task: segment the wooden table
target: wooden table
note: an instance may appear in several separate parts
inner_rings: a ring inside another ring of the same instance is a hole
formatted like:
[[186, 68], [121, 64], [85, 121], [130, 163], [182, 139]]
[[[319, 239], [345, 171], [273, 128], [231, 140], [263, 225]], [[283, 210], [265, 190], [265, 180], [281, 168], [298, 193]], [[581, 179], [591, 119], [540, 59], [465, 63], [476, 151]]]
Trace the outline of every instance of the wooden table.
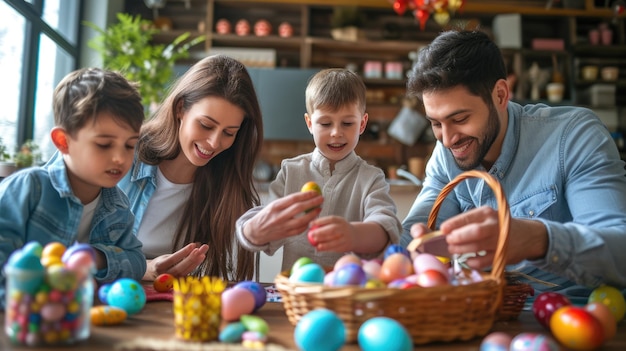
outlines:
[[[150, 350], [154, 349], [163, 350], [168, 341], [174, 341], [173, 315], [171, 301], [148, 302], [142, 311], [126, 320], [123, 325], [103, 327], [92, 327], [91, 336], [88, 340], [69, 347], [52, 347], [30, 348], [20, 347], [10, 344], [4, 331], [4, 313], [0, 314], [2, 330], [0, 338], [0, 350], [12, 351], [17, 350], [34, 350], [45, 351], [68, 350], [87, 350], [92, 351], [105, 350], [109, 351], [124, 350]], [[277, 345], [276, 350], [297, 349], [293, 339], [294, 328], [288, 321], [284, 311], [282, 303], [269, 302], [258, 311], [257, 315], [265, 319], [270, 326], [269, 343]], [[531, 312], [523, 311], [518, 320], [507, 322], [496, 322], [492, 331], [503, 331], [513, 336], [523, 332], [535, 332], [548, 333], [535, 319]], [[415, 349], [424, 350], [478, 351], [482, 337], [467, 342], [445, 343], [421, 345], [417, 345]], [[626, 322], [622, 321], [618, 326], [617, 334], [613, 339], [606, 342], [600, 350], [626, 350]], [[150, 341], [160, 348], [146, 347], [147, 343], [138, 343], [144, 347], [130, 347], [128, 343], [136, 340]], [[350, 344], [343, 347], [342, 351], [359, 350], [358, 344]], [[218, 350], [215, 345], [203, 348], [195, 348], [189, 345], [188, 350]], [[181, 345], [167, 350], [182, 350]], [[220, 349], [233, 350], [225, 347]]]

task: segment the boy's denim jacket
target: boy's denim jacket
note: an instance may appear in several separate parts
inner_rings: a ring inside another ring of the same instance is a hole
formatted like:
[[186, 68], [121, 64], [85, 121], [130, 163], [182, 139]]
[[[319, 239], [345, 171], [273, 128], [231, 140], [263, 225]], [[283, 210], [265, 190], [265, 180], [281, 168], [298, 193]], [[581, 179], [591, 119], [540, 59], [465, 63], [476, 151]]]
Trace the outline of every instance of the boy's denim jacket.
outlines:
[[[44, 245], [51, 242], [59, 242], [67, 246], [75, 242], [83, 208], [81, 201], [74, 195], [70, 185], [65, 164], [62, 156], [58, 151], [46, 165], [18, 171], [0, 182], [0, 266], [4, 266], [12, 252], [31, 241], [36, 241]], [[101, 198], [95, 210], [88, 243], [104, 254], [107, 260], [107, 268], [96, 271], [95, 280], [102, 283], [111, 282], [124, 276], [140, 281], [146, 270], [146, 260], [142, 250], [142, 244], [132, 233], [134, 217], [129, 208], [127, 196], [117, 187], [101, 189]], [[4, 275], [0, 275], [0, 300], [4, 305]]]

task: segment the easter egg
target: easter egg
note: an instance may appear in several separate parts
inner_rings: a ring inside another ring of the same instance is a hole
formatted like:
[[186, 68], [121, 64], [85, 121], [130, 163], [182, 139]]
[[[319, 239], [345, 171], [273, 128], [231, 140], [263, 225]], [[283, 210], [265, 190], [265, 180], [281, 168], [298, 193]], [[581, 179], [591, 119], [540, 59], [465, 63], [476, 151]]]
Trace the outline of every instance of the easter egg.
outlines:
[[66, 250], [66, 246], [59, 242], [53, 242], [46, 244], [43, 249], [41, 257], [56, 257], [61, 258], [64, 253]]
[[91, 245], [84, 243], [75, 243], [67, 248], [63, 253], [61, 257], [63, 263], [67, 262], [71, 256], [77, 253], [83, 252], [89, 254], [95, 263], [96, 255], [95, 251]]
[[431, 287], [449, 285], [448, 278], [438, 270], [430, 270], [423, 271], [417, 274], [417, 279], [416, 283], [422, 287]]
[[302, 316], [298, 322], [294, 330], [294, 340], [299, 349], [303, 351], [316, 351], [320, 350], [331, 351], [335, 351], [340, 350], [346, 341], [346, 329], [344, 324], [340, 318], [332, 311], [324, 308], [320, 308], [311, 311]]
[[323, 268], [318, 264], [314, 263], [310, 263], [305, 265], [298, 269], [289, 277], [289, 281], [294, 282], [318, 283], [322, 284], [324, 282], [325, 274], [326, 274]]
[[411, 260], [403, 254], [399, 253], [396, 253], [391, 255], [383, 261], [380, 272], [380, 276], [379, 279], [384, 282], [388, 283], [394, 280], [404, 278], [413, 273], [413, 269]]
[[346, 254], [338, 259], [335, 263], [333, 267], [333, 270], [337, 271], [338, 270], [343, 266], [349, 264], [355, 264], [360, 266], [362, 263], [361, 259], [356, 255], [354, 254]]
[[77, 273], [68, 269], [62, 265], [54, 265], [47, 268], [46, 275], [46, 280], [49, 285], [53, 288], [59, 291], [63, 292], [67, 292], [73, 290], [77, 288], [79, 282]]
[[255, 299], [253, 293], [246, 289], [237, 289], [231, 288], [222, 292], [221, 299], [221, 315], [223, 320], [230, 321], [234, 321], [239, 320], [242, 315], [252, 313], [255, 307]]
[[313, 263], [313, 260], [307, 257], [302, 257], [300, 258], [294, 262], [290, 271], [290, 275], [294, 273], [296, 271], [301, 267], [308, 264]]
[[130, 278], [120, 278], [111, 284], [111, 286], [107, 293], [106, 300], [109, 305], [120, 308], [126, 311], [129, 316], [137, 313], [142, 310], [146, 302], [146, 295], [144, 290], [140, 283]]
[[266, 303], [267, 295], [265, 288], [259, 283], [254, 281], [243, 281], [235, 284], [233, 288], [243, 288], [249, 290], [253, 294], [255, 302], [255, 310], [257, 310], [261, 307]]
[[604, 329], [600, 321], [593, 316], [590, 312], [581, 307], [571, 305], [561, 307], [554, 312], [550, 319], [550, 329], [554, 337], [563, 345], [573, 350], [588, 350], [595, 349], [601, 345], [604, 341]]
[[509, 347], [512, 340], [511, 336], [503, 332], [492, 332], [483, 339], [480, 345], [479, 351], [509, 351]]
[[320, 195], [322, 195], [322, 193], [321, 189], [317, 183], [313, 181], [309, 181], [302, 186], [301, 191], [301, 192], [314, 191], [318, 193]]
[[366, 274], [360, 265], [353, 263], [349, 263], [342, 266], [336, 270], [333, 277], [332, 286], [364, 286], [367, 281], [367, 277]]
[[101, 326], [108, 325], [115, 325], [120, 324], [125, 321], [127, 317], [127, 313], [124, 309], [112, 306], [101, 305], [90, 308], [90, 314], [91, 324]]
[[35, 241], [31, 241], [24, 245], [24, 246], [21, 250], [22, 253], [27, 254], [33, 255], [38, 257], [41, 258], [43, 247], [39, 242]]
[[98, 297], [101, 303], [107, 304], [107, 296], [109, 291], [111, 287], [111, 284], [104, 284], [98, 288]]
[[363, 262], [362, 263], [362, 268], [365, 272], [369, 280], [370, 279], [378, 279], [380, 275], [381, 265], [380, 261], [374, 260], [367, 260]]
[[410, 258], [410, 254], [407, 249], [402, 246], [398, 244], [389, 244], [385, 250], [384, 255], [385, 259], [392, 254], [397, 253], [401, 253], [405, 255], [409, 258]]
[[422, 253], [417, 255], [413, 261], [413, 267], [415, 272], [419, 274], [428, 270], [434, 270], [440, 272], [446, 279], [449, 279], [449, 273], [448, 266], [442, 262], [435, 256], [431, 254], [426, 253]]
[[614, 287], [606, 285], [603, 285], [593, 290], [588, 299], [588, 303], [595, 302], [600, 302], [604, 304], [608, 307], [618, 323], [623, 319], [626, 312], [626, 301], [621, 291]]
[[247, 330], [242, 322], [234, 322], [228, 324], [221, 330], [218, 338], [220, 342], [230, 343], [241, 342], [243, 333]]
[[28, 294], [34, 294], [40, 286], [45, 281], [45, 270], [38, 257], [31, 254], [25, 254], [19, 251], [12, 254], [4, 269], [5, 274], [10, 274], [11, 278], [10, 286], [7, 286], [7, 290], [14, 289], [20, 292]]
[[[320, 195], [322, 195], [322, 193], [321, 189], [318, 184], [312, 181], [309, 181], [302, 186], [301, 191], [301, 192], [314, 191]], [[310, 208], [305, 211], [307, 213], [319, 207], [313, 207], [315, 208]]]
[[560, 347], [558, 343], [551, 337], [543, 334], [526, 332], [527, 333], [521, 333], [515, 336], [511, 341], [509, 351], [560, 351]]
[[409, 351], [413, 349], [413, 343], [409, 333], [400, 323], [393, 319], [386, 317], [375, 317], [369, 319], [362, 324], [358, 331], [358, 344], [363, 351], [376, 351], [380, 350], [393, 351]]
[[245, 327], [247, 331], [252, 331], [266, 335], [269, 333], [269, 326], [265, 320], [258, 316], [252, 315], [242, 315], [240, 320]]
[[153, 282], [153, 286], [156, 291], [159, 292], [167, 292], [172, 291], [175, 278], [174, 276], [168, 273], [163, 273], [156, 277], [156, 278]]
[[317, 242], [312, 233], [312, 231], [320, 227], [316, 225], [314, 225], [310, 227], [307, 232], [307, 238], [309, 242], [312, 246], [317, 246]]
[[615, 318], [611, 312], [609, 307], [600, 302], [591, 302], [584, 306], [584, 308], [600, 321], [604, 329], [605, 341], [611, 339], [616, 335], [617, 325]]
[[550, 320], [552, 315], [555, 311], [561, 307], [573, 304], [565, 295], [555, 292], [543, 292], [538, 295], [533, 302], [532, 306], [532, 310], [535, 317], [538, 322], [546, 328], [550, 330]]
[[85, 251], [77, 251], [66, 259], [65, 266], [70, 270], [76, 273], [81, 281], [85, 277], [91, 272], [95, 272], [96, 270], [95, 261], [93, 257], [89, 252]]

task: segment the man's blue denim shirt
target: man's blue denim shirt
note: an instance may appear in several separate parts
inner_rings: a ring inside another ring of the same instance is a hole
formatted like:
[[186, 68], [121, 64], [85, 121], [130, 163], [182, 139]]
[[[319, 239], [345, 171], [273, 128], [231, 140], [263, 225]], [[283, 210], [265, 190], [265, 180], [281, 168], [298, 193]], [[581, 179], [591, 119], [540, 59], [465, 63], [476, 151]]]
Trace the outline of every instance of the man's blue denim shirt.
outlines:
[[[0, 182], [0, 266], [4, 266], [12, 252], [31, 241], [37, 241], [43, 245], [56, 241], [68, 246], [75, 242], [83, 208], [81, 201], [73, 194], [62, 155], [57, 152], [46, 165], [18, 171]], [[108, 267], [97, 271], [95, 278], [98, 282], [104, 283], [111, 282], [119, 278], [126, 277], [141, 281], [146, 269], [146, 259], [142, 252], [142, 244], [132, 233], [134, 217], [129, 208], [127, 197], [116, 187], [102, 189], [100, 201], [96, 207], [91, 227], [89, 244], [106, 255]], [[0, 275], [0, 299], [4, 305], [4, 275]]]
[[[508, 103], [509, 122], [500, 155], [489, 171], [501, 184], [509, 203], [512, 217], [538, 220], [545, 224], [550, 239], [546, 256], [539, 260], [522, 262], [506, 269], [520, 271], [542, 280], [558, 284], [558, 288], [566, 288], [577, 284], [592, 288], [606, 283], [622, 289], [626, 288], [626, 216], [626, 180], [624, 164], [606, 126], [589, 109], [573, 107], [550, 107], [542, 104], [522, 106], [513, 102]], [[434, 202], [443, 187], [463, 171], [458, 168], [450, 151], [438, 142], [428, 163], [423, 188], [403, 223], [401, 242], [405, 247], [411, 241], [410, 228], [413, 223], [426, 223]], [[438, 213], [437, 224], [457, 214], [485, 205], [497, 209], [497, 201], [492, 191], [481, 179], [471, 179], [457, 186], [446, 198]], [[538, 290], [551, 290], [546, 285], [533, 284]]]

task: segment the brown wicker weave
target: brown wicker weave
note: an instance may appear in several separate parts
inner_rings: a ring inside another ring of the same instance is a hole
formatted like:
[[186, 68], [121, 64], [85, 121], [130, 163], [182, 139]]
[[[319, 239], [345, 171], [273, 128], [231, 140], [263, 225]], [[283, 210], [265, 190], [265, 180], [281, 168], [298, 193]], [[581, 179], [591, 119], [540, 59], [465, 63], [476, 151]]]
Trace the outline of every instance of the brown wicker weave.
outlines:
[[285, 271], [275, 278], [276, 289], [281, 293], [288, 320], [295, 326], [303, 315], [317, 308], [326, 308], [335, 312], [345, 324], [348, 343], [356, 341], [359, 327], [368, 319], [378, 316], [387, 316], [400, 322], [410, 334], [415, 344], [422, 344], [441, 341], [468, 340], [478, 336], [484, 336], [491, 328], [496, 317], [506, 282], [504, 278], [505, 257], [510, 221], [509, 207], [500, 185], [491, 175], [480, 171], [468, 171], [458, 176], [443, 188], [432, 209], [430, 218], [435, 218], [446, 195], [459, 183], [468, 178], [482, 178], [491, 187], [498, 201], [498, 211], [500, 230], [498, 246], [494, 258], [492, 272], [483, 275], [484, 281], [458, 286], [454, 285], [425, 288], [397, 289], [390, 288], [332, 287], [315, 284], [290, 282]]

